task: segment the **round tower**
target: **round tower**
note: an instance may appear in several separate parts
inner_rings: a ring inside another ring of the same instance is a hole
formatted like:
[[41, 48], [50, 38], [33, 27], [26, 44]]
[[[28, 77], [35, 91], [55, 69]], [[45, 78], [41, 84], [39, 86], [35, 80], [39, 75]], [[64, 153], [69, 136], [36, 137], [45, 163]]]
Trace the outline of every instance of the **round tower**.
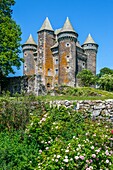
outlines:
[[58, 35], [59, 51], [59, 80], [58, 80], [60, 85], [64, 84], [65, 85], [71, 86], [75, 86], [76, 82], [76, 51], [76, 43], [78, 35], [73, 28], [68, 17], [67, 18], [62, 29], [61, 30], [58, 34], [57, 37]]
[[24, 75], [34, 75], [35, 73], [35, 65], [34, 56], [34, 52], [38, 51], [37, 50], [37, 45], [34, 40], [31, 34], [30, 35], [27, 41], [22, 45], [23, 53], [24, 57], [23, 55], [24, 59], [24, 68], [23, 69]]
[[97, 45], [93, 39], [90, 34], [89, 34], [82, 46], [87, 56], [87, 69], [91, 70], [93, 74], [96, 74], [96, 59], [98, 48], [98, 43]]

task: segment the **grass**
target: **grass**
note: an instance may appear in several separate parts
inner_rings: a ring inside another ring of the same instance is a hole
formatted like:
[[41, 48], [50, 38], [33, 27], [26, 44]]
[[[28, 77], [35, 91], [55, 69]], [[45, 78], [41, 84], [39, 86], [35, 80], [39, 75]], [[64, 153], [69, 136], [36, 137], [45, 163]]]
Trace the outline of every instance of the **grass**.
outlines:
[[[43, 96], [37, 96], [36, 99], [39, 100], [46, 102], [47, 101], [64, 100], [102, 100], [113, 99], [113, 92], [110, 92], [106, 91], [93, 88], [87, 87], [76, 88], [70, 87], [65, 87], [65, 86], [58, 89], [59, 88], [55, 89], [54, 88], [55, 94], [55, 96], [53, 96], [50, 94], [54, 91], [49, 91], [47, 95]], [[27, 100], [29, 98], [28, 94], [26, 97], [26, 95], [22, 97], [22, 95], [15, 94], [14, 97], [9, 97], [8, 99], [6, 94], [6, 97], [4, 94], [1, 98], [0, 96], [0, 101], [2, 101], [6, 99], [10, 100], [23, 101]], [[34, 99], [33, 95], [31, 95], [31, 99], [33, 97]]]
[[54, 96], [49, 95], [51, 94], [44, 96], [39, 96], [36, 98], [43, 101], [47, 101], [62, 100], [102, 100], [113, 99], [113, 93], [111, 92], [106, 91], [93, 88], [85, 87], [80, 88], [64, 87], [61, 91], [57, 90], [56, 93], [56, 95]]

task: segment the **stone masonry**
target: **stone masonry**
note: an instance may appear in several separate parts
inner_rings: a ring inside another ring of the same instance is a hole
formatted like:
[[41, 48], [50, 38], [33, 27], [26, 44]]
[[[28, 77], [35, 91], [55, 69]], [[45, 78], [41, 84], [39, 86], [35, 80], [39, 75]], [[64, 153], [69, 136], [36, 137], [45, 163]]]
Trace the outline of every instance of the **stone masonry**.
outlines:
[[84, 114], [87, 113], [91, 113], [92, 120], [93, 119], [100, 119], [112, 122], [113, 124], [113, 99], [109, 99], [104, 101], [100, 100], [89, 100], [81, 101], [83, 100], [79, 101], [75, 100], [73, 101], [63, 100], [59, 101], [61, 100], [52, 101], [50, 102], [50, 106], [66, 106], [64, 107], [69, 108], [71, 107], [77, 111], [79, 112], [83, 112]]
[[88, 36], [83, 45], [80, 45], [79, 41], [78, 40], [78, 35], [72, 26], [72, 25], [68, 17], [67, 18], [62, 28], [54, 30], [53, 29], [50, 22], [48, 18], [46, 18], [43, 24], [38, 32], [38, 44], [36, 44], [32, 36], [33, 35], [30, 35], [27, 41], [22, 45], [24, 58], [24, 75], [31, 76], [35, 75], [34, 86], [34, 90], [35, 94], [38, 94], [39, 87], [39, 83], [38, 77], [40, 77], [40, 82], [44, 85], [46, 89], [51, 89], [58, 85], [77, 86], [77, 80], [76, 76], [78, 72], [79, 72], [83, 69], [88, 69], [92, 71], [92, 73], [96, 74], [96, 56], [98, 48], [98, 44], [94, 41], [90, 34]]

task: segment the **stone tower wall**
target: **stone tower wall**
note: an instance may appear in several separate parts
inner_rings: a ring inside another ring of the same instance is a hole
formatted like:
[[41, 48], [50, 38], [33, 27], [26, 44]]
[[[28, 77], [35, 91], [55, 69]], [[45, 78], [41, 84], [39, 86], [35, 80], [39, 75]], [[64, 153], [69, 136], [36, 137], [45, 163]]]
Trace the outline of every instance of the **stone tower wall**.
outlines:
[[38, 49], [39, 47], [38, 51], [39, 49], [39, 58], [41, 58], [40, 61], [42, 64], [42, 77], [44, 81], [44, 84], [47, 88], [47, 83], [49, 87], [49, 84], [52, 88], [53, 84], [54, 68], [53, 62], [53, 58], [51, 48], [54, 44], [55, 43], [54, 32], [52, 31], [46, 31], [48, 30], [39, 32], [39, 36], [38, 41], [39, 41], [38, 45], [39, 43]]
[[65, 84], [71, 86], [75, 86], [75, 79], [76, 63], [76, 50], [75, 39], [73, 38], [63, 38], [59, 40], [59, 83], [60, 85]]
[[96, 51], [91, 49], [85, 51], [87, 55], [87, 69], [92, 71], [92, 73], [96, 75]]
[[24, 62], [24, 68], [23, 69], [24, 75], [34, 75], [35, 73], [35, 66], [34, 57], [33, 53], [37, 50], [36, 47], [37, 46], [29, 45], [24, 45], [23, 48]]

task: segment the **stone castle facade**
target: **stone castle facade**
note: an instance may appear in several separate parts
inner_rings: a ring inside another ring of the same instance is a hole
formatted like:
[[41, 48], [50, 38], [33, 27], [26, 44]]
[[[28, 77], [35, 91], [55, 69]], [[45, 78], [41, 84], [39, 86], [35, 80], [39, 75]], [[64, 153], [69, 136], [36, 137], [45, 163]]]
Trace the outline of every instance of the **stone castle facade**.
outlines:
[[[94, 41], [90, 34], [89, 34], [82, 47], [79, 43], [78, 39], [78, 35], [72, 26], [68, 17], [67, 18], [63, 26], [61, 29], [53, 30], [53, 29], [48, 18], [46, 18], [43, 24], [38, 32], [38, 46], [35, 42], [32, 36], [33, 35], [30, 35], [27, 41], [22, 45], [25, 63], [24, 61], [24, 75], [36, 75], [38, 78], [47, 89], [50, 89], [58, 85], [62, 85], [75, 86], [77, 85], [77, 81], [76, 76], [78, 72], [85, 68], [90, 70], [93, 72], [92, 73], [96, 74], [96, 57], [98, 48], [98, 44], [94, 42]], [[36, 89], [38, 79], [35, 83]]]
[[78, 73], [79, 72], [83, 69], [88, 69], [92, 71], [92, 73], [96, 74], [96, 57], [98, 48], [98, 44], [94, 41], [90, 34], [88, 36], [84, 43], [81, 46], [78, 40], [78, 34], [74, 29], [68, 17], [67, 18], [62, 28], [55, 30], [53, 30], [53, 29], [50, 22], [48, 18], [46, 18], [43, 24], [38, 32], [38, 45], [33, 39], [32, 35], [30, 35], [27, 41], [22, 45], [24, 61], [24, 69], [23, 67], [24, 76], [20, 78], [16, 77], [16, 78], [9, 79], [9, 86], [13, 89], [8, 90], [13, 92], [18, 91], [20, 92], [22, 88], [21, 84], [26, 84], [26, 88], [25, 85], [22, 86], [28, 90], [25, 91], [29, 92], [31, 91], [38, 95], [40, 92], [42, 87], [46, 89], [51, 89], [58, 85], [77, 86], [77, 79], [76, 77]]

